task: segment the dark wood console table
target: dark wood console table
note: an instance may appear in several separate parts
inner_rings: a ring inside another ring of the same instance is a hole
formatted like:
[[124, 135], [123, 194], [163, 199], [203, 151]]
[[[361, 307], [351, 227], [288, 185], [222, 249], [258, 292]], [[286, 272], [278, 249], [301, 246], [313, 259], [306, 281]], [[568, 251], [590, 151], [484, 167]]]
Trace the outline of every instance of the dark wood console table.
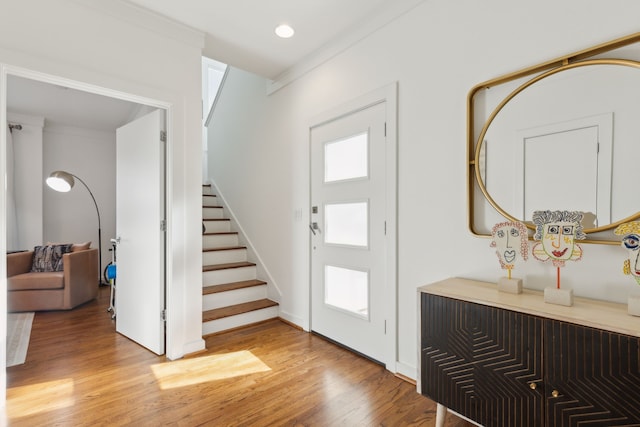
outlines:
[[459, 278], [453, 278], [419, 288], [420, 308], [420, 327], [418, 392], [438, 402], [437, 426], [443, 425], [446, 411], [451, 410], [483, 426], [640, 426], [640, 318], [627, 315], [627, 305], [577, 298], [572, 308], [544, 303], [542, 292], [527, 290], [518, 295], [498, 292], [495, 284]]

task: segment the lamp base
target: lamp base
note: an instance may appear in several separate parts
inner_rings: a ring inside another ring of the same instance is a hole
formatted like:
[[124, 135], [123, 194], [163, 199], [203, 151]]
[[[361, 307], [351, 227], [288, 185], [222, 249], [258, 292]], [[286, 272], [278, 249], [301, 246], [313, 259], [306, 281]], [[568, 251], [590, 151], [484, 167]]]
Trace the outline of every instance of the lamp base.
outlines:
[[522, 283], [522, 279], [518, 278], [501, 277], [498, 281], [497, 286], [498, 284], [498, 291], [503, 292], [515, 294], [521, 294], [523, 286]]
[[544, 288], [544, 299], [545, 303], [567, 306], [573, 306], [573, 289], [561, 289], [550, 287]]

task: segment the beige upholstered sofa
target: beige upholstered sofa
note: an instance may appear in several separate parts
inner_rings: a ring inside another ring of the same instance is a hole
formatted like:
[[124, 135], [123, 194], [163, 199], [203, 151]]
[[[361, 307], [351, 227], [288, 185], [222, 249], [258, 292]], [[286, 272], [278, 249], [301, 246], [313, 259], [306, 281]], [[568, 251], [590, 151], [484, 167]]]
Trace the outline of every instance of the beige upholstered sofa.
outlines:
[[98, 294], [99, 276], [98, 249], [86, 249], [62, 254], [62, 271], [31, 272], [34, 256], [34, 251], [30, 251], [7, 254], [7, 307], [9, 312], [56, 310], [68, 310], [96, 298]]

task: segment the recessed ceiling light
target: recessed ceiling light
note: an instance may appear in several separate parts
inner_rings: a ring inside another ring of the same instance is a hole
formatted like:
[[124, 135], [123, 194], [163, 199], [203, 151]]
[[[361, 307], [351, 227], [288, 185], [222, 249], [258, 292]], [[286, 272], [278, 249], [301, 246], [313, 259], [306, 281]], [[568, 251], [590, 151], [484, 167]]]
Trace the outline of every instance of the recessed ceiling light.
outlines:
[[280, 25], [275, 28], [275, 32], [279, 37], [284, 38], [289, 38], [293, 36], [295, 31], [289, 25], [283, 24], [281, 25]]

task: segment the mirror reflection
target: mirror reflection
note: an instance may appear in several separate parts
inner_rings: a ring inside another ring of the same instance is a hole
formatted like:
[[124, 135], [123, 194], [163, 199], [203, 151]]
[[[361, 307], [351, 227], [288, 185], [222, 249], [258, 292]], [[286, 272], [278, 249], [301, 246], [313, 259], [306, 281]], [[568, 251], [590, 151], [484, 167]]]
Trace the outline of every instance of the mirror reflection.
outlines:
[[[639, 203], [634, 199], [636, 184], [634, 171], [640, 152], [640, 62], [628, 60], [591, 60], [561, 67], [537, 76], [524, 78], [509, 85], [492, 87], [479, 93], [474, 99], [475, 135], [479, 135], [475, 152], [475, 171], [479, 182], [496, 205], [515, 220], [531, 221], [533, 211], [543, 209], [583, 211], [586, 217], [584, 224], [587, 231], [600, 231], [617, 222], [637, 215]], [[475, 208], [476, 219], [485, 227], [504, 218], [483, 202]], [[475, 202], [482, 198], [475, 195]]]
[[631, 197], [635, 183], [629, 174], [640, 155], [640, 121], [640, 70], [636, 67], [598, 64], [567, 70], [551, 75], [528, 87], [508, 102], [491, 123], [484, 137], [485, 174], [484, 180], [487, 190], [499, 205], [520, 219], [531, 220], [532, 212], [544, 205], [563, 210], [579, 210], [596, 214], [596, 225], [601, 226], [626, 218], [637, 211], [639, 205]]

